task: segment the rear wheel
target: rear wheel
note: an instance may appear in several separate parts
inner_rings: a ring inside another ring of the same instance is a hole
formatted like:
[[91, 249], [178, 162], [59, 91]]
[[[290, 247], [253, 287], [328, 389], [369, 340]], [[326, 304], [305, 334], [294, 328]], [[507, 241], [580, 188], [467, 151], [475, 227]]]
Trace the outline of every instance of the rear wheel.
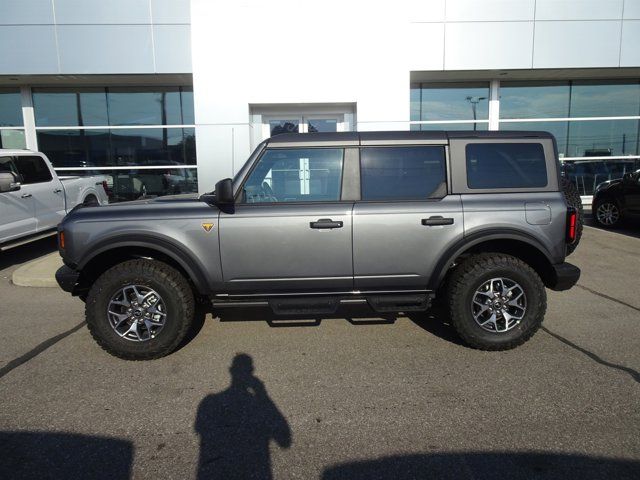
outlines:
[[622, 215], [619, 206], [615, 201], [606, 198], [596, 201], [594, 207], [593, 216], [597, 224], [605, 228], [616, 228], [622, 221]]
[[90, 194], [84, 199], [83, 204], [85, 206], [97, 206], [100, 204], [95, 196]]
[[575, 251], [580, 241], [583, 229], [584, 221], [584, 211], [582, 202], [578, 191], [575, 185], [563, 176], [561, 179], [561, 188], [567, 205], [574, 208], [578, 212], [577, 219], [575, 241], [572, 243], [567, 245], [566, 250], [566, 254], [569, 255]]
[[170, 266], [154, 260], [139, 259], [127, 261], [113, 267], [100, 276], [91, 288], [86, 301], [86, 318], [90, 332], [99, 345], [110, 354], [127, 360], [143, 360], [159, 358], [172, 352], [184, 338], [193, 320], [194, 312], [194, 297], [189, 284], [182, 274]]
[[485, 350], [505, 350], [513, 348], [526, 342], [540, 327], [546, 311], [546, 293], [544, 285], [538, 275], [530, 266], [519, 259], [508, 255], [495, 253], [487, 253], [469, 257], [458, 266], [451, 276], [447, 294], [452, 325], [466, 344], [474, 348]]

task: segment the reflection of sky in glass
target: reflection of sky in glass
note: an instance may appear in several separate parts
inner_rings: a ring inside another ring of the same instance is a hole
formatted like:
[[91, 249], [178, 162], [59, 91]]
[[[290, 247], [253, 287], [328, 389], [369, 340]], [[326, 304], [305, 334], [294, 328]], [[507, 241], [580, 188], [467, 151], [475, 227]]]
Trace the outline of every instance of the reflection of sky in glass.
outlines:
[[505, 82], [500, 86], [500, 118], [543, 118], [568, 117], [569, 111], [569, 84], [512, 84]]
[[609, 116], [636, 116], [640, 115], [640, 83], [616, 84], [597, 84], [582, 82], [574, 82], [572, 86], [571, 97], [571, 117], [577, 117], [598, 116], [602, 117]]
[[0, 126], [22, 126], [23, 124], [20, 92], [0, 90]]
[[[411, 130], [436, 131], [461, 131], [474, 130], [474, 124], [472, 121], [471, 123], [439, 124], [423, 124], [411, 125]], [[481, 123], [475, 123], [475, 131], [483, 131], [488, 129], [488, 123], [483, 122]]]
[[573, 157], [583, 156], [591, 154], [606, 155], [608, 149], [611, 155], [632, 155], [638, 153], [638, 120], [604, 120], [602, 121], [581, 121], [569, 122], [568, 156]]
[[558, 152], [561, 156], [566, 156], [567, 140], [567, 122], [558, 122], [500, 122], [500, 130], [535, 131], [545, 131], [550, 133], [555, 136], [557, 144]]
[[488, 84], [463, 86], [459, 84], [451, 84], [446, 86], [423, 84], [421, 89], [413, 89], [411, 93], [411, 120], [473, 120], [473, 105], [475, 104], [477, 120], [488, 119], [488, 107], [489, 89]]

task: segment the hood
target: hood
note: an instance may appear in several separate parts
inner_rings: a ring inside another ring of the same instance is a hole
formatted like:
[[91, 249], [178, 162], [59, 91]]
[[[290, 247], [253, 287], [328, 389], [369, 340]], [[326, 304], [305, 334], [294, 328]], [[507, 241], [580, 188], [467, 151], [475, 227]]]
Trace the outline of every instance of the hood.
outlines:
[[594, 192], [604, 191], [622, 184], [623, 180], [622, 178], [617, 178], [619, 179], [614, 179], [605, 181], [597, 185], [597, 186]]

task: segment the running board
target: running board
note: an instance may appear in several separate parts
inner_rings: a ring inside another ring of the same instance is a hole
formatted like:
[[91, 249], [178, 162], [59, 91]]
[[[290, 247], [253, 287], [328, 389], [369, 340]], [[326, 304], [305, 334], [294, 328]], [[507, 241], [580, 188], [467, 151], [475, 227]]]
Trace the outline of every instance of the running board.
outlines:
[[405, 312], [416, 311], [423, 311], [428, 309], [430, 305], [431, 296], [427, 294], [387, 294], [385, 295], [372, 295], [366, 297], [367, 301], [372, 309], [379, 313]]
[[50, 237], [57, 234], [57, 230], [52, 230], [44, 233], [39, 233], [32, 236], [22, 238], [12, 241], [0, 245], [0, 251], [4, 251], [39, 240]]

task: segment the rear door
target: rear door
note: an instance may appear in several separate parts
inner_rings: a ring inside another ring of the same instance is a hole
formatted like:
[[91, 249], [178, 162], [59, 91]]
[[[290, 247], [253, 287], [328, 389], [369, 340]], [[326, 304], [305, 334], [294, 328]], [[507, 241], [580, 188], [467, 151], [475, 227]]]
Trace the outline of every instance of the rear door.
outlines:
[[[32, 195], [23, 186], [20, 190], [9, 192], [0, 193], [0, 242], [5, 242], [20, 237], [35, 233], [36, 231], [35, 209]], [[18, 171], [12, 157], [6, 156], [0, 156], [0, 172], [10, 172], [17, 175]]]
[[38, 231], [47, 230], [56, 227], [65, 216], [65, 204], [64, 191], [61, 182], [52, 173], [47, 163], [41, 156], [35, 155], [21, 155], [15, 157], [16, 164], [17, 168], [23, 179], [23, 190], [33, 198]]
[[356, 290], [426, 290], [428, 282], [436, 264], [446, 249], [463, 236], [463, 220], [460, 195], [448, 195], [445, 145], [397, 145], [393, 146], [363, 146], [360, 151], [361, 200], [355, 203], [353, 216], [354, 286]]
[[353, 286], [351, 230], [351, 217], [353, 201], [342, 201], [343, 168], [345, 164], [345, 149], [337, 147], [319, 147], [315, 148], [273, 148], [265, 150], [242, 186], [240, 197], [232, 209], [221, 212], [219, 219], [220, 251], [225, 286], [230, 293], [251, 294], [282, 292], [328, 291], [351, 291]]

